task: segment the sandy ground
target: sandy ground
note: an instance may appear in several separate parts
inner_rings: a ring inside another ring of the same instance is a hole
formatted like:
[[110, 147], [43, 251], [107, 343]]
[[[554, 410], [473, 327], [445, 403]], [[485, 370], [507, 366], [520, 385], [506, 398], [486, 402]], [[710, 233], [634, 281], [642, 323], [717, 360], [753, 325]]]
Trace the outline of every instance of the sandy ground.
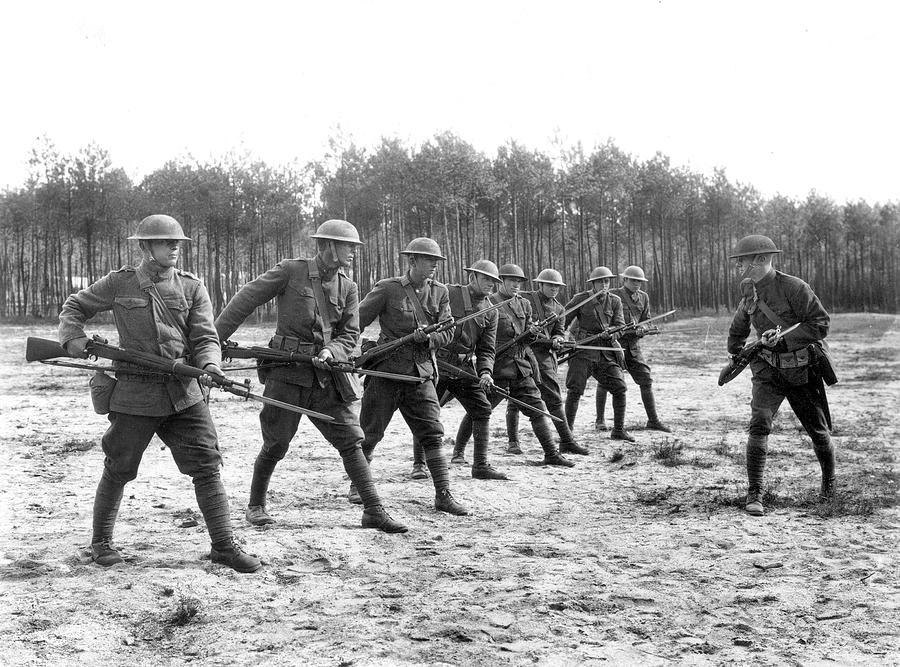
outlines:
[[[842, 381], [830, 390], [839, 456], [839, 494], [834, 504], [817, 504], [818, 468], [808, 439], [789, 410], [783, 411], [770, 442], [767, 516], [747, 517], [738, 506], [744, 490], [743, 428], [749, 414], [749, 371], [724, 388], [717, 387], [726, 319], [683, 319], [670, 327], [701, 330], [647, 339], [662, 417], [677, 430], [670, 436], [640, 429], [645, 420], [638, 390], [630, 383], [628, 425], [639, 441], [625, 447], [594, 431], [593, 382], [582, 402], [575, 433], [592, 452], [572, 470], [538, 468], [539, 447], [523, 418], [521, 438], [526, 456], [506, 455], [502, 406], [493, 419], [493, 463], [513, 478], [508, 482], [472, 481], [467, 467], [452, 467], [453, 492], [473, 513], [463, 519], [434, 512], [431, 481], [409, 481], [409, 433], [398, 415], [371, 466], [387, 508], [411, 527], [408, 535], [392, 536], [358, 528], [361, 511], [345, 501], [347, 486], [338, 456], [306, 420], [273, 480], [267, 505], [280, 522], [264, 529], [249, 527], [243, 519], [253, 461], [259, 445], [257, 404], [215, 391], [211, 402], [225, 460], [224, 476], [238, 537], [266, 563], [258, 574], [240, 575], [204, 559], [209, 544], [189, 484], [157, 440], [150, 444], [138, 479], [127, 487], [115, 536], [127, 562], [104, 570], [86, 557], [93, 495], [103, 462], [99, 442], [107, 421], [89, 410], [86, 372], [24, 363], [25, 336], [55, 337], [54, 326], [1, 328], [0, 447], [4, 455], [0, 489], [0, 662], [9, 665], [68, 664], [589, 664], [607, 662], [618, 664], [898, 664], [898, 437], [900, 433], [900, 318], [882, 315], [837, 315], [830, 338]], [[243, 343], [265, 342], [268, 329], [245, 326], [235, 338]], [[455, 401], [444, 412], [445, 430], [454, 433], [462, 411]]]

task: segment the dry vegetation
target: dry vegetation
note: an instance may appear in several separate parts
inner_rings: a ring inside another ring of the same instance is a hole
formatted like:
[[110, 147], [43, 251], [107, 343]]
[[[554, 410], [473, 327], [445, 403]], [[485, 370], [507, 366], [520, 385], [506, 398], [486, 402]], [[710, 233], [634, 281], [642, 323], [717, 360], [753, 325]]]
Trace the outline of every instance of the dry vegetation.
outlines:
[[[493, 462], [513, 478], [505, 484], [474, 481], [462, 467], [453, 467], [453, 493], [474, 511], [465, 519], [433, 512], [430, 482], [407, 481], [411, 453], [407, 429], [399, 418], [393, 422], [372, 469], [390, 511], [411, 526], [405, 537], [358, 529], [359, 509], [348, 505], [339, 457], [306, 422], [273, 480], [269, 504], [280, 523], [265, 529], [250, 528], [242, 518], [258, 439], [257, 405], [215, 393], [212, 404], [226, 464], [224, 471], [238, 537], [267, 564], [255, 575], [237, 575], [202, 558], [209, 545], [188, 481], [156, 441], [148, 448], [138, 480], [127, 487], [116, 536], [127, 562], [107, 570], [94, 566], [86, 555], [92, 498], [103, 460], [98, 443], [106, 421], [88, 409], [87, 373], [23, 363], [26, 335], [54, 336], [52, 327], [4, 327], [0, 363], [7, 381], [0, 387], [0, 445], [5, 457], [0, 486], [0, 650], [5, 664], [320, 664], [324, 665], [379, 664], [741, 663], [898, 663], [897, 507], [900, 376], [900, 319], [879, 315], [837, 315], [831, 337], [842, 381], [830, 391], [839, 455], [839, 492], [833, 504], [817, 502], [818, 469], [810, 444], [790, 411], [780, 414], [767, 473], [767, 515], [759, 520], [742, 514], [744, 425], [749, 411], [749, 373], [723, 388], [715, 386], [726, 321], [699, 317], [670, 326], [710, 330], [655, 337], [646, 345], [656, 372], [661, 413], [676, 430], [671, 436], [644, 431], [638, 391], [630, 386], [628, 424], [638, 443], [614, 443], [593, 431], [593, 391], [584, 397], [575, 432], [593, 451], [571, 471], [531, 466], [540, 448], [522, 419], [524, 456], [505, 455], [501, 411], [495, 414]], [[266, 341], [267, 329], [248, 327], [235, 338], [243, 342]], [[446, 431], [453, 433], [462, 413], [455, 401], [445, 411]]]

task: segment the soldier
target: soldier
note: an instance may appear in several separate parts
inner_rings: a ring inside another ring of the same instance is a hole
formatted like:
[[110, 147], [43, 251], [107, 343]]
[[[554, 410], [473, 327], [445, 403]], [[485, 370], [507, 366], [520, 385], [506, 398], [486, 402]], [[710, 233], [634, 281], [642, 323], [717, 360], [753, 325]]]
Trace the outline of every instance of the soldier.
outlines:
[[[540, 379], [537, 384], [548, 411], [562, 421], [553, 421], [559, 436], [559, 452], [585, 455], [589, 453], [587, 448], [579, 445], [575, 440], [564, 413], [560, 387], [558, 379], [558, 364], [555, 351], [560, 348], [560, 342], [566, 337], [562, 319], [556, 319], [541, 332], [542, 340], [531, 345], [537, 360], [540, 372]], [[533, 281], [538, 285], [538, 290], [521, 293], [531, 304], [535, 318], [540, 321], [554, 314], [560, 314], [564, 310], [562, 305], [557, 299], [561, 288], [565, 286], [560, 272], [549, 268], [541, 271]], [[508, 402], [506, 416], [509, 445], [507, 451], [511, 453], [522, 453], [517, 439], [519, 408], [514, 404]], [[542, 341], [549, 338], [549, 343]]]
[[[258, 557], [244, 552], [233, 540], [228, 499], [219, 471], [222, 462], [216, 431], [199, 383], [185, 377], [143, 373], [137, 368], [117, 362], [117, 381], [110, 399], [109, 427], [103, 437], [104, 469], [94, 497], [91, 554], [94, 562], [107, 567], [124, 561], [111, 540], [125, 484], [135, 479], [144, 452], [155, 433], [168, 446], [180, 471], [192, 478], [197, 502], [203, 515], [211, 541], [210, 559], [240, 572], [254, 572], [262, 566]], [[211, 375], [223, 376], [218, 364], [221, 354], [208, 292], [197, 277], [176, 268], [182, 241], [190, 241], [175, 218], [165, 215], [152, 215], [143, 219], [130, 239], [138, 240], [143, 257], [138, 267], [126, 267], [110, 273], [88, 287], [68, 297], [60, 313], [59, 340], [71, 356], [84, 358], [87, 341], [83, 325], [97, 313], [112, 310], [121, 347], [187, 362]]]
[[[357, 345], [359, 336], [359, 302], [357, 285], [344, 273], [352, 264], [355, 248], [362, 244], [355, 226], [345, 220], [328, 220], [320, 225], [312, 238], [316, 239], [317, 253], [312, 259], [287, 259], [241, 288], [215, 322], [221, 340], [227, 340], [254, 310], [277, 297], [277, 320], [275, 334], [268, 347], [315, 355], [311, 364], [294, 364], [260, 369], [265, 381], [265, 396], [332, 416], [336, 421], [327, 422], [311, 418], [313, 424], [341, 456], [344, 468], [358, 490], [363, 504], [362, 527], [378, 529], [390, 533], [406, 533], [407, 527], [392, 519], [383, 508], [361, 448], [363, 433], [350, 404], [358, 399], [354, 376], [329, 370], [327, 360], [345, 361]], [[259, 526], [277, 522], [266, 510], [266, 494], [275, 466], [283, 459], [298, 428], [301, 415], [265, 405], [259, 415], [263, 443], [254, 465], [249, 502], [244, 516], [249, 523]]]
[[[380, 325], [379, 344], [416, 333], [415, 344], [402, 346], [381, 357], [375, 357], [372, 369], [409, 375], [435, 380], [437, 372], [434, 360], [434, 352], [449, 343], [454, 334], [452, 329], [436, 334], [424, 334], [421, 327], [451, 318], [448, 288], [433, 279], [438, 262], [446, 259], [441, 253], [439, 245], [431, 238], [416, 238], [400, 253], [407, 256], [408, 269], [404, 275], [379, 281], [360, 304], [360, 329], [364, 329], [378, 317]], [[399, 409], [415, 438], [421, 445], [435, 488], [435, 509], [455, 515], [468, 515], [466, 508], [455, 500], [450, 491], [448, 465], [441, 448], [444, 432], [440, 417], [440, 407], [434, 381], [428, 381], [418, 384], [407, 384], [384, 378], [366, 377], [359, 420], [364, 432], [363, 452], [370, 462], [376, 446], [382, 439], [394, 413]], [[351, 484], [348, 500], [358, 502], [357, 489]]]
[[[506, 480], [507, 476], [488, 464], [489, 424], [492, 407], [489, 396], [493, 382], [492, 375], [498, 317], [496, 309], [457, 326], [451, 344], [437, 351], [437, 359], [470, 372], [474, 371], [479, 377], [478, 382], [464, 377], [452, 378], [447, 370], [441, 371], [436, 393], [441, 397], [447, 392], [459, 401], [473, 425], [474, 439], [474, 458], [471, 472], [472, 478], [486, 480]], [[468, 285], [448, 285], [452, 316], [460, 318], [490, 306], [489, 296], [500, 281], [496, 264], [483, 258], [464, 270], [468, 272]], [[424, 451], [414, 439], [414, 479], [417, 472], [424, 473]], [[453, 462], [465, 464], [464, 452], [454, 450]]]
[[[508, 390], [511, 396], [546, 413], [547, 408], [536, 385], [535, 375], [539, 373], [537, 362], [529, 345], [523, 341], [496, 355], [493, 370], [494, 382], [500, 387]], [[535, 336], [540, 335], [540, 330], [533, 326], [531, 303], [519, 294], [522, 285], [526, 280], [522, 269], [514, 264], [504, 264], [499, 271], [499, 277], [503, 280], [499, 290], [489, 298], [495, 304], [513, 297], [513, 301], [499, 308], [496, 348], [500, 349], [506, 343], [529, 331]], [[573, 467], [574, 463], [562, 456], [554, 441], [549, 418], [537, 412], [528, 410], [532, 428], [544, 451], [543, 464], [564, 467]], [[460, 424], [453, 453], [461, 455], [472, 433], [472, 422], [467, 415]], [[504, 397], [495, 393], [491, 398], [492, 407], [497, 406]]]
[[[598, 391], [601, 387], [613, 394], [614, 426], [609, 437], [617, 440], [636, 441], [624, 427], [627, 390], [620, 365], [620, 353], [611, 351], [577, 350], [568, 360], [569, 367], [566, 382], [567, 392], [565, 412], [569, 427], [573, 426], [580, 398], [584, 391], [588, 377], [592, 376], [598, 381]], [[565, 328], [577, 319], [580, 337], [603, 333], [609, 328], [625, 325], [621, 299], [608, 291], [612, 273], [607, 267], [601, 266], [594, 269], [588, 279], [592, 291], [604, 293], [602, 297], [583, 306], [566, 317]], [[575, 295], [564, 308], [569, 309], [589, 295], [590, 290]], [[618, 334], [605, 334], [598, 339], [602, 343], [612, 345], [618, 338]]]
[[[833, 497], [835, 480], [835, 455], [830, 435], [831, 421], [824, 388], [820, 352], [829, 328], [830, 318], [810, 286], [800, 279], [775, 270], [772, 265], [773, 256], [781, 252], [769, 237], [751, 234], [741, 239], [730, 257], [736, 259], [737, 270], [750, 281], [746, 285], [747, 290], [730, 326], [727, 348], [732, 355], [740, 351], [753, 326], [766, 349], [750, 362], [752, 377], [751, 415], [746, 450], [748, 485], [745, 511], [754, 516], [763, 515], [762, 488], [768, 438], [774, 416], [785, 398], [810, 437], [822, 472], [820, 493], [823, 500]], [[781, 338], [777, 337], [776, 326], [787, 327], [797, 323], [801, 325]]]
[[[670, 433], [671, 429], [660, 421], [657, 413], [649, 366], [644, 359], [639, 342], [648, 330], [638, 326], [622, 336], [626, 369], [640, 389], [642, 401], [648, 418], [646, 429]], [[622, 300], [624, 317], [626, 324], [642, 322], [650, 318], [649, 295], [640, 289], [642, 283], [648, 282], [641, 267], [637, 266], [628, 266], [620, 276], [623, 280], [623, 286], [609, 291]], [[605, 420], [606, 390], [598, 386], [596, 397], [596, 429], [603, 431], [607, 430]]]

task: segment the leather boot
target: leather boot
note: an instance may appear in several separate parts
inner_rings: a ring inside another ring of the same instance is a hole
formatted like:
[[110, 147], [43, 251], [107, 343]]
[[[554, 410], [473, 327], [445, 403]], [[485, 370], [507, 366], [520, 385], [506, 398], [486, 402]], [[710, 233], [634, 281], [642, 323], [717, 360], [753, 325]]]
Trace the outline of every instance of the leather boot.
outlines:
[[518, 407], [511, 403], [507, 403], [506, 415], [505, 416], [508, 439], [509, 443], [518, 443], [519, 423], [519, 412]]
[[506, 450], [507, 453], [520, 455], [523, 454], [523, 450], [522, 450], [518, 441], [509, 441]]
[[670, 433], [672, 432], [671, 428], [662, 423], [659, 418], [656, 409], [654, 393], [651, 385], [641, 385], [640, 389], [642, 400], [648, 419], [646, 426], [647, 429]]
[[542, 464], [563, 467], [574, 467], [574, 462], [570, 461], [561, 455], [554, 441], [549, 418], [537, 414], [531, 421], [533, 430], [541, 445], [544, 453]]
[[468, 510], [454, 499], [448, 488], [443, 490], [436, 492], [435, 501], [435, 510], [459, 516], [465, 516], [469, 514]]
[[395, 520], [385, 511], [381, 505], [365, 508], [363, 514], [361, 524], [363, 528], [371, 528], [380, 530], [387, 533], [406, 533], [408, 530], [407, 526]]
[[93, 561], [99, 565], [107, 567], [124, 562], [124, 560], [116, 549], [112, 545], [109, 541], [103, 541], [91, 544], [91, 556]]
[[826, 435], [816, 439], [813, 444], [814, 450], [819, 462], [822, 474], [820, 492], [820, 500], [824, 502], [832, 500], [834, 496], [835, 478], [835, 451], [830, 436]]
[[276, 523], [276, 519], [272, 517], [268, 514], [264, 505], [249, 505], [245, 511], [245, 518], [251, 525], [259, 526]]
[[467, 412], [463, 417], [458, 428], [454, 442], [453, 457], [462, 456], [464, 462], [465, 451], [468, 443], [472, 436], [473, 428], [471, 419]]
[[580, 455], [589, 455], [588, 449], [582, 446], [575, 441], [573, 434], [567, 423], [562, 405], [558, 405], [552, 409], [548, 407], [548, 411], [555, 417], [562, 421], [551, 420], [556, 430], [559, 437], [559, 451], [562, 453], [568, 453]]
[[351, 483], [348, 492], [347, 497], [348, 501], [352, 504], [362, 505], [363, 502], [354, 483]]
[[474, 460], [472, 468], [472, 477], [476, 479], [491, 480], [503, 480], [507, 479], [506, 475], [494, 469], [488, 462], [489, 433], [490, 429], [489, 419], [485, 418], [473, 419]]
[[605, 420], [605, 410], [608, 392], [598, 385], [595, 398], [596, 407], [595, 430], [602, 431], [609, 430]]
[[414, 480], [428, 479], [429, 476], [426, 464], [417, 462], [413, 464], [412, 470], [410, 474], [410, 478]]
[[748, 480], [748, 489], [745, 508], [748, 514], [755, 516], [761, 516], [765, 513], [762, 501], [763, 491], [763, 481], [767, 452], [767, 436], [750, 434], [746, 446], [746, 464]]
[[622, 440], [630, 442], [635, 442], [635, 438], [624, 428], [626, 405], [626, 394], [624, 392], [617, 394], [613, 394], [614, 424], [612, 431], [610, 433], [610, 438], [616, 440]]
[[574, 429], [574, 422], [578, 410], [578, 406], [581, 395], [580, 393], [572, 392], [571, 391], [567, 393], [565, 404], [565, 419], [570, 429]]
[[212, 546], [210, 553], [210, 560], [215, 563], [221, 564], [231, 568], [240, 573], [252, 573], [259, 569], [263, 565], [257, 556], [244, 552], [242, 548], [233, 542], [222, 545], [217, 544]]

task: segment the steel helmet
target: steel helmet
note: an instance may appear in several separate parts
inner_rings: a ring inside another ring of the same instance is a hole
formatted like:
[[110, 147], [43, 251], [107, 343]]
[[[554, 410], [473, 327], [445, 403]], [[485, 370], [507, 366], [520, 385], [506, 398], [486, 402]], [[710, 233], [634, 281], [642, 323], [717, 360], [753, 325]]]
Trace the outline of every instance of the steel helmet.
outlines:
[[739, 240], [733, 252], [728, 258], [736, 258], [746, 256], [761, 254], [780, 253], [780, 251], [769, 237], [762, 235], [748, 235]]
[[469, 272], [478, 273], [489, 277], [498, 282], [500, 282], [499, 271], [496, 264], [489, 260], [483, 259], [473, 263], [471, 267], [466, 267], [464, 270]]
[[604, 266], [599, 266], [592, 270], [590, 274], [587, 282], [592, 282], [596, 280], [612, 277], [614, 275], [610, 269]]
[[644, 282], [649, 282], [645, 277], [644, 271], [641, 267], [634, 265], [625, 268], [622, 274], [618, 274], [623, 278], [633, 279]]
[[410, 241], [405, 249], [400, 253], [407, 255], [422, 255], [436, 258], [440, 260], [446, 260], [446, 257], [442, 255], [440, 247], [437, 242], [432, 239], [425, 237], [419, 237]]
[[503, 264], [499, 269], [499, 278], [515, 278], [525, 282], [526, 279], [523, 270], [518, 266], [511, 263]]
[[533, 279], [533, 282], [560, 286], [565, 287], [566, 285], [563, 281], [562, 276], [559, 271], [549, 268], [548, 268], [541, 271], [536, 278]]
[[160, 214], [154, 214], [146, 217], [138, 223], [135, 233], [127, 238], [130, 240], [180, 240], [191, 241], [190, 237], [185, 236], [182, 228], [179, 222], [171, 216]]
[[358, 232], [354, 225], [344, 220], [336, 219], [331, 219], [321, 223], [314, 234], [310, 238], [336, 241], [360, 245], [364, 244], [360, 239]]

